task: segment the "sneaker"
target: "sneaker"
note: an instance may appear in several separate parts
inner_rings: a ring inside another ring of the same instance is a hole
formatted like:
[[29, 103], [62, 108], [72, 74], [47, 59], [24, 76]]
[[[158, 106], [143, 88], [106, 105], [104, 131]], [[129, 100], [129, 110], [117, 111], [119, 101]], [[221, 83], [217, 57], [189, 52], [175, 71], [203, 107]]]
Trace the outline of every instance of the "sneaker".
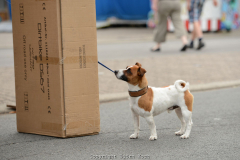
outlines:
[[205, 45], [201, 40], [198, 45], [197, 50], [199, 50], [205, 46]]

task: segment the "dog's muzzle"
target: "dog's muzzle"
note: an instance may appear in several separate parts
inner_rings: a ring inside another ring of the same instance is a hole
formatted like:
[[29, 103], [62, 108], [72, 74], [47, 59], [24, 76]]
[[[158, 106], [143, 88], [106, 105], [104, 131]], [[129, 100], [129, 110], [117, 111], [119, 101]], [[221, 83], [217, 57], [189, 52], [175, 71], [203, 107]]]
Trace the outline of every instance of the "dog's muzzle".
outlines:
[[116, 75], [116, 77], [119, 71], [117, 70], [115, 70], [114, 73]]
[[123, 72], [123, 70], [115, 70], [114, 72], [117, 78], [122, 80], [128, 82], [128, 79]]

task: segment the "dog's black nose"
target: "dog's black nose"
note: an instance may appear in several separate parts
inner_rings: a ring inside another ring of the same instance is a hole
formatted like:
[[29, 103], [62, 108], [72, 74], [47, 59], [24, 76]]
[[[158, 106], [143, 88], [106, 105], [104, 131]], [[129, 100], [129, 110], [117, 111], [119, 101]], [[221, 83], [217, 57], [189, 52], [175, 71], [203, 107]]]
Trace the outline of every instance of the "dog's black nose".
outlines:
[[117, 70], [115, 70], [114, 72], [115, 76], [119, 71]]

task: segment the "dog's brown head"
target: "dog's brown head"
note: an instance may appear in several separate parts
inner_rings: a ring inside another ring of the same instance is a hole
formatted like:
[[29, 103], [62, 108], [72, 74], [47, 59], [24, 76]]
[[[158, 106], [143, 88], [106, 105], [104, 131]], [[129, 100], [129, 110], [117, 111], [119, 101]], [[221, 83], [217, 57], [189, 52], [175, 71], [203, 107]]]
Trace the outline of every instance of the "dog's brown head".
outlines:
[[135, 65], [131, 66], [127, 66], [125, 70], [115, 70], [114, 72], [117, 78], [121, 80], [123, 80], [133, 85], [135, 85], [139, 84], [139, 86], [142, 82], [142, 80], [146, 72], [146, 71], [142, 66], [141, 64], [137, 62]]

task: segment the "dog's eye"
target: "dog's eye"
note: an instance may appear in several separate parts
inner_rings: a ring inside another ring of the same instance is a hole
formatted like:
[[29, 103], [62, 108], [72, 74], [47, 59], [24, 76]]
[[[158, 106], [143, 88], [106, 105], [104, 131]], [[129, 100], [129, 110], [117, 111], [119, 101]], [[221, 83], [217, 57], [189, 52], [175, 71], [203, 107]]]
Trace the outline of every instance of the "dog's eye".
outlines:
[[127, 71], [128, 74], [132, 74], [130, 67]]

